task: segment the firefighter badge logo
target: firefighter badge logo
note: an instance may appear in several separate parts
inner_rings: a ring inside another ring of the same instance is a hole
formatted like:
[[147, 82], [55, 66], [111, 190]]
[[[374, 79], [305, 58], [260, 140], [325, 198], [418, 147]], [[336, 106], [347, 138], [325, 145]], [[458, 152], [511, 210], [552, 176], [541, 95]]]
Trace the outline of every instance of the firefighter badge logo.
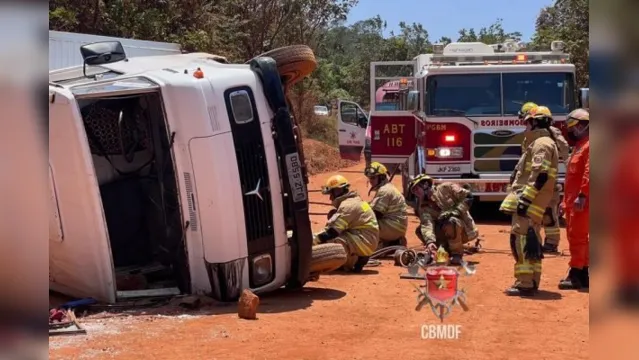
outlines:
[[[418, 304], [416, 308], [417, 311], [421, 310], [427, 304], [438, 319], [442, 322], [451, 312], [454, 306], [459, 306], [465, 311], [469, 310], [466, 301], [466, 295], [464, 290], [458, 288], [458, 280], [460, 276], [460, 272], [454, 267], [448, 266], [448, 255], [444, 249], [440, 247], [437, 253], [434, 266], [425, 267], [426, 272], [425, 277], [426, 282], [423, 288], [418, 288]], [[470, 268], [469, 264], [463, 262], [462, 266], [467, 275], [473, 275], [475, 270]]]

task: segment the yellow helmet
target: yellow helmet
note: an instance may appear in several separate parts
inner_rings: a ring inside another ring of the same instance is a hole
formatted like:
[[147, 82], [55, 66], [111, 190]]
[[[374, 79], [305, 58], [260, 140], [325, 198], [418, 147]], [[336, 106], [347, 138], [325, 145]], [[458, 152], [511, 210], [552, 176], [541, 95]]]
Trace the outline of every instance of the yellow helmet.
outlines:
[[567, 119], [567, 127], [570, 128], [576, 125], [581, 121], [584, 121], [589, 122], [589, 112], [582, 108], [581, 108], [574, 110], [568, 114]]
[[365, 170], [364, 172], [367, 177], [374, 177], [380, 175], [387, 175], [388, 171], [386, 167], [382, 164], [378, 162], [372, 162]]
[[416, 185], [420, 184], [425, 181], [428, 183], [429, 187], [432, 187], [434, 182], [432, 178], [429, 176], [425, 174], [421, 174], [417, 176], [409, 183], [409, 193]]
[[530, 109], [526, 118], [527, 119], [531, 118], [536, 119], [547, 119], [552, 120], [552, 114], [549, 108], [545, 106], [538, 106]]
[[332, 190], [336, 189], [345, 188], [349, 186], [350, 185], [347, 179], [343, 176], [338, 174], [339, 175], [334, 175], [330, 177], [329, 178], [326, 183], [326, 184], [322, 189], [322, 194], [326, 194], [325, 195], [329, 194]]
[[521, 119], [522, 119], [528, 114], [530, 110], [539, 106], [535, 103], [531, 102], [526, 102], [528, 103], [523, 104], [518, 114], [520, 118]]

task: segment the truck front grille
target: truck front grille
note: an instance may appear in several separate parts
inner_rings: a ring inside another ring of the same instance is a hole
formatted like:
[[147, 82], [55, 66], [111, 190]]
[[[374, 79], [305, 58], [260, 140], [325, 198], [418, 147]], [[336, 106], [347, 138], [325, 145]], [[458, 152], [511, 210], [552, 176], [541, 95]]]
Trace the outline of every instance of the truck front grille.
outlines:
[[511, 173], [514, 169], [521, 155], [521, 147], [524, 137], [523, 132], [512, 132], [504, 130], [479, 130], [473, 133], [473, 170], [477, 173]]
[[[225, 99], [233, 137], [243, 203], [244, 215], [244, 224], [246, 233], [248, 253], [249, 257], [256, 255], [273, 252], [275, 244], [272, 198], [264, 141], [262, 134], [261, 126], [252, 91], [248, 86], [225, 90]], [[236, 90], [244, 90], [250, 94], [253, 118], [251, 121], [238, 123], [235, 119], [229, 100], [229, 93]]]

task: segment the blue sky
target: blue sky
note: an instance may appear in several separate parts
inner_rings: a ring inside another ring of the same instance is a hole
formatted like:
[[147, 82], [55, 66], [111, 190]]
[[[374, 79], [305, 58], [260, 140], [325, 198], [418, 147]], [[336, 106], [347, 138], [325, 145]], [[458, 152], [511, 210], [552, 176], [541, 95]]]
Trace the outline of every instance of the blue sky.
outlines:
[[392, 30], [398, 33], [398, 25], [401, 20], [409, 24], [415, 22], [421, 23], [429, 33], [430, 41], [436, 41], [442, 36], [447, 36], [456, 41], [459, 28], [474, 28], [478, 30], [495, 22], [497, 18], [502, 18], [504, 29], [508, 31], [520, 31], [523, 35], [523, 40], [527, 42], [534, 33], [535, 21], [542, 7], [554, 4], [554, 0], [359, 0], [359, 4], [350, 11], [347, 22], [349, 24], [379, 15], [387, 22], [387, 35]]

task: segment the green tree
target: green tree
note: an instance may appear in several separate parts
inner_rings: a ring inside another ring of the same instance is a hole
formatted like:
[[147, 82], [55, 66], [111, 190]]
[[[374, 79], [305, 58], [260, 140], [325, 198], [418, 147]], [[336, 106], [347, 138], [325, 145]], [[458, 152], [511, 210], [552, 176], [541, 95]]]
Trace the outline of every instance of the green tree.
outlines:
[[575, 64], [577, 75], [577, 83], [579, 87], [589, 87], [588, 55], [589, 49], [589, 4], [587, 0], [557, 0], [553, 6], [546, 7], [541, 10], [536, 22], [536, 32], [530, 44], [530, 49], [535, 50], [543, 50], [548, 51], [552, 41], [559, 40], [564, 41], [566, 45], [566, 52], [571, 54], [571, 61]]
[[511, 32], [507, 32], [503, 27], [503, 19], [497, 19], [495, 23], [487, 27], [483, 27], [477, 31], [471, 28], [469, 29], [464, 28], [460, 30], [458, 34], [459, 36], [457, 40], [459, 42], [481, 42], [487, 44], [497, 44], [502, 43], [506, 40], [512, 39], [518, 42], [522, 39], [522, 35], [519, 31]]

